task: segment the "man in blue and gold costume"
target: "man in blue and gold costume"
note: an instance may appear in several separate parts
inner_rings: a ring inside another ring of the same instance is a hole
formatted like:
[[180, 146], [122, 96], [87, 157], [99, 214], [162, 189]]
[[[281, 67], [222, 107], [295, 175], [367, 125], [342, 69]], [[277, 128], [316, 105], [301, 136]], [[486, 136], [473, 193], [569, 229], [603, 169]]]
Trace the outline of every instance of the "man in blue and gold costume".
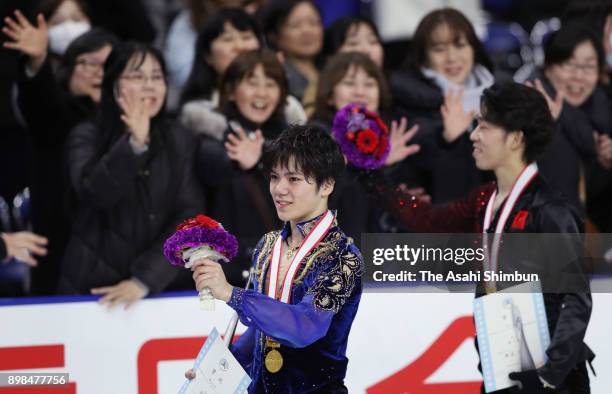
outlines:
[[264, 156], [263, 164], [270, 181], [270, 190], [279, 218], [285, 222], [284, 229], [266, 234], [259, 242], [253, 256], [253, 286], [247, 290], [236, 288], [228, 284], [219, 264], [208, 260], [198, 262], [193, 275], [198, 290], [208, 286], [217, 299], [223, 300], [238, 313], [241, 321], [248, 329], [230, 349], [253, 380], [248, 393], [348, 393], [344, 380], [348, 362], [346, 351], [349, 333], [361, 299], [363, 262], [359, 250], [337, 225], [335, 214], [328, 209], [327, 203], [336, 181], [344, 169], [344, 159], [338, 146], [324, 130], [310, 126], [291, 126], [272, 142]]

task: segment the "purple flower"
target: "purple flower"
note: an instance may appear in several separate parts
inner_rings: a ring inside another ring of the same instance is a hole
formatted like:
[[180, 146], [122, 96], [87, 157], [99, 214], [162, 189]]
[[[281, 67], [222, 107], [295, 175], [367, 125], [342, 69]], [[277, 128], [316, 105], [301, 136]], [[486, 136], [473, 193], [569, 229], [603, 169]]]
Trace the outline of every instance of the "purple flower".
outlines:
[[186, 229], [177, 230], [174, 234], [165, 241], [163, 251], [165, 256], [173, 266], [184, 266], [185, 262], [183, 261], [182, 254], [186, 249], [206, 245], [223, 255], [229, 260], [233, 259], [236, 255], [238, 251], [238, 241], [234, 236], [222, 228], [191, 227]]
[[[332, 134], [340, 146], [342, 152], [350, 163], [356, 167], [369, 170], [376, 169], [382, 166], [389, 154], [390, 150], [388, 130], [380, 118], [376, 113], [367, 110], [362, 106], [354, 104], [349, 104], [338, 111], [335, 116], [332, 128]], [[378, 149], [373, 145], [374, 141], [381, 141], [385, 144]], [[368, 144], [364, 144], [364, 136], [368, 136]], [[360, 133], [367, 131], [365, 135], [360, 138]], [[379, 138], [373, 140], [374, 135]]]

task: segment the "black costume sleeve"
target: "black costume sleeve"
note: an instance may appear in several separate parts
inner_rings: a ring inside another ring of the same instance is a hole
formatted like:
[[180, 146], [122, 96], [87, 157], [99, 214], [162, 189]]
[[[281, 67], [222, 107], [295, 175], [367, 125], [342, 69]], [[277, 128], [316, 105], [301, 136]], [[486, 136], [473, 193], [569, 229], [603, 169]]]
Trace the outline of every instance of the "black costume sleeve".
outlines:
[[[577, 293], [545, 294], [545, 302], [547, 306], [547, 313], [558, 315], [553, 317], [549, 316], [549, 327], [554, 328], [551, 332], [551, 343], [547, 350], [548, 362], [537, 371], [543, 379], [555, 386], [561, 384], [577, 363], [584, 360], [586, 346], [583, 342], [591, 313], [592, 305], [592, 300], [588, 286], [588, 282], [582, 287], [588, 289]], [[581, 233], [580, 222], [571, 213], [566, 204], [559, 202], [551, 202], [543, 207], [539, 213], [538, 226], [541, 233], [559, 233], [577, 236], [575, 242], [556, 242], [548, 247], [557, 254], [564, 255], [563, 264], [571, 264], [571, 267], [555, 267], [559, 270], [570, 271], [574, 273], [584, 273], [579, 256], [583, 255], [582, 251], [578, 249], [582, 243], [579, 238]], [[567, 256], [575, 256], [575, 258], [567, 258]], [[586, 282], [586, 275], [582, 278]], [[576, 280], [575, 275], [572, 280]]]

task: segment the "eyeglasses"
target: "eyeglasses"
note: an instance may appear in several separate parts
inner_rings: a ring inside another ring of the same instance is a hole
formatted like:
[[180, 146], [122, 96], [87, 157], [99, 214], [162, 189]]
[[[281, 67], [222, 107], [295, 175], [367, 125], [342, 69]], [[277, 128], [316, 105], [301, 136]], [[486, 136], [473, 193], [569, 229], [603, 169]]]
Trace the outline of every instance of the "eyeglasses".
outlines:
[[76, 65], [81, 65], [85, 68], [89, 70], [96, 69], [102, 69], [104, 65], [104, 61], [102, 61], [95, 59], [80, 59], [76, 61]]
[[164, 75], [160, 74], [156, 74], [148, 76], [148, 75], [137, 73], [135, 74], [130, 74], [124, 75], [119, 78], [123, 79], [128, 80], [138, 85], [144, 86], [148, 79], [154, 84], [160, 84], [165, 83], [165, 79]]
[[573, 62], [565, 62], [560, 65], [564, 70], [576, 73], [578, 71], [582, 71], [586, 75], [596, 75], [598, 72], [598, 66], [595, 64], [580, 64]]

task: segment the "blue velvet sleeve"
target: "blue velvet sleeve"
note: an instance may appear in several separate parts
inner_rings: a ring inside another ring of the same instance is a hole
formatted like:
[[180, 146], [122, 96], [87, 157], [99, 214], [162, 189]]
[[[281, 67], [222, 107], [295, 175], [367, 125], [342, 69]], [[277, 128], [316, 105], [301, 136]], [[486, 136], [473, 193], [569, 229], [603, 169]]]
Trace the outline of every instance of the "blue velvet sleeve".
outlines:
[[[296, 348], [306, 347], [326, 335], [335, 314], [339, 312], [343, 305], [355, 291], [361, 291], [361, 278], [363, 266], [363, 260], [359, 251], [353, 243], [341, 245], [336, 257], [318, 262], [316, 271], [313, 271], [308, 288], [303, 298], [296, 304], [287, 304], [251, 289], [247, 290], [234, 288], [228, 304], [237, 312], [242, 323], [250, 328], [261, 330], [264, 334], [278, 340], [281, 344]], [[253, 261], [256, 266], [261, 251], [270, 247], [275, 235], [262, 237], [255, 250]]]
[[249, 327], [240, 337], [236, 342], [231, 345], [230, 350], [244, 369], [249, 372], [253, 359], [253, 350], [255, 346], [255, 328]]
[[258, 328], [266, 335], [278, 340], [281, 344], [292, 347], [299, 348], [308, 346], [324, 336], [329, 328], [334, 314], [333, 310], [325, 310], [315, 307], [313, 294], [307, 294], [300, 303], [293, 305], [284, 303], [268, 296], [254, 291], [235, 288], [228, 305], [238, 312], [240, 319], [249, 329]]

